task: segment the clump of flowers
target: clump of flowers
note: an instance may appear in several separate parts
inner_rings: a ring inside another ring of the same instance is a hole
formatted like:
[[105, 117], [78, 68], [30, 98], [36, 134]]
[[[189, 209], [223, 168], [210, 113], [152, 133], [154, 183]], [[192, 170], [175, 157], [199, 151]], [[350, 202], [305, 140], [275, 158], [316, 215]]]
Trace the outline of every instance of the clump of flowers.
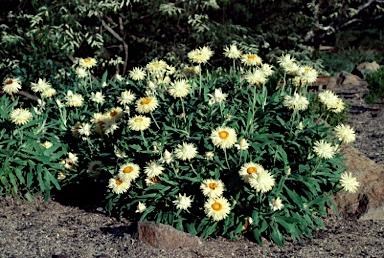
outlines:
[[[160, 59], [154, 59], [144, 66], [131, 69], [126, 77], [103, 75], [101, 82], [79, 78], [79, 73], [74, 74], [74, 81], [82, 83], [57, 94], [57, 101], [47, 100], [48, 105], [53, 105], [59, 112], [51, 112], [61, 127], [56, 133], [68, 142], [69, 150], [60, 164], [62, 168], [56, 177], [63, 185], [90, 179], [96, 182], [105, 196], [104, 204], [107, 211], [130, 219], [158, 221], [202, 237], [215, 236], [237, 237], [243, 232], [244, 222], [248, 223], [246, 230], [250, 231], [261, 244], [261, 237], [267, 237], [282, 245], [286, 234], [296, 240], [321, 226], [321, 217], [330, 206], [332, 194], [342, 189], [354, 193], [360, 184], [349, 174], [343, 174], [340, 144], [347, 144], [355, 140], [355, 132], [346, 124], [340, 123], [334, 128], [325, 122], [322, 117], [342, 112], [344, 103], [334, 93], [326, 91], [313, 96], [306, 88], [317, 79], [317, 72], [311, 67], [302, 65], [290, 55], [280, 57], [276, 65], [266, 63], [255, 53], [245, 52], [235, 45], [224, 47], [224, 56], [233, 62], [233, 67], [211, 73], [206, 67], [214, 53], [207, 45], [188, 52], [188, 67], [179, 69]], [[84, 75], [97, 65], [96, 59], [79, 59], [79, 69], [83, 69]], [[22, 117], [10, 114], [10, 121], [22, 126], [34, 117], [26, 113]], [[31, 86], [38, 92], [45, 91], [49, 82], [41, 80]], [[312, 108], [311, 103], [316, 99], [328, 111], [325, 115]]]

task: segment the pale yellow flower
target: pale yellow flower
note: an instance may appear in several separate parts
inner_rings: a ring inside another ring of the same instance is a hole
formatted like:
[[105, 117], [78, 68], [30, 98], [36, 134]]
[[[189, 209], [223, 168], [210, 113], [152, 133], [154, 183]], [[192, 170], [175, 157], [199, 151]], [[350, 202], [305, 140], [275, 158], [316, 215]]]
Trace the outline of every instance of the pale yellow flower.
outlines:
[[264, 84], [267, 80], [267, 78], [264, 73], [261, 69], [255, 69], [252, 71], [250, 70], [246, 72], [245, 76], [244, 74], [244, 79], [251, 85], [260, 85]]
[[90, 99], [96, 103], [102, 104], [105, 100], [105, 96], [101, 93], [103, 92], [92, 92], [91, 95]]
[[241, 57], [241, 61], [244, 65], [249, 66], [257, 66], [262, 64], [262, 60], [258, 55], [251, 53], [247, 53], [249, 54], [243, 54]]
[[81, 123], [78, 127], [77, 132], [80, 134], [78, 135], [88, 136], [92, 133], [91, 130], [91, 125], [87, 123]]
[[351, 173], [344, 172], [341, 176], [340, 179], [340, 183], [344, 190], [351, 193], [355, 193], [360, 185], [360, 184], [354, 176], [353, 178]]
[[89, 76], [90, 75], [89, 71], [81, 67], [77, 67], [75, 71], [75, 72], [79, 78], [85, 78]]
[[204, 205], [204, 210], [207, 216], [211, 218], [215, 221], [219, 221], [225, 219], [228, 215], [230, 212], [230, 205], [227, 199], [223, 197], [220, 197], [216, 198], [212, 198], [208, 199], [206, 203]]
[[147, 164], [144, 168], [144, 172], [147, 176], [152, 178], [156, 176], [156, 177], [162, 174], [164, 169], [166, 169], [163, 166], [156, 161], [151, 161], [146, 163]]
[[56, 95], [56, 90], [52, 88], [49, 88], [47, 89], [41, 93], [41, 97], [46, 97], [48, 98], [53, 96]]
[[142, 131], [148, 129], [150, 125], [151, 121], [152, 120], [148, 117], [147, 117], [139, 115], [133, 117], [128, 120], [128, 125], [130, 129], [130, 130], [137, 131]]
[[305, 67], [300, 67], [298, 72], [301, 79], [303, 85], [310, 85], [314, 83], [317, 79], [318, 75], [317, 71], [311, 67], [307, 66], [303, 66]]
[[213, 143], [216, 147], [220, 147], [221, 149], [225, 149], [233, 147], [236, 144], [237, 140], [237, 135], [234, 129], [229, 127], [219, 127], [212, 131], [211, 135], [211, 139]]
[[204, 47], [190, 51], [188, 54], [188, 58], [193, 62], [198, 64], [205, 63], [211, 58], [214, 53], [209, 47], [205, 46]]
[[223, 182], [219, 179], [219, 180], [210, 179], [206, 179], [201, 183], [200, 188], [204, 196], [206, 196], [210, 198], [214, 198], [218, 197], [222, 195], [225, 187]]
[[130, 182], [136, 180], [139, 176], [140, 172], [140, 168], [139, 165], [132, 163], [125, 163], [124, 165], [120, 166], [118, 176], [122, 179]]
[[17, 109], [12, 110], [10, 114], [10, 118], [11, 122], [17, 125], [23, 125], [27, 123], [32, 120], [33, 116], [31, 112], [29, 110], [21, 108], [15, 108]]
[[159, 105], [157, 98], [154, 96], [150, 96], [142, 98], [141, 98], [137, 100], [136, 105], [136, 111], [140, 113], [140, 114], [149, 113], [155, 110]]
[[345, 103], [339, 98], [336, 103], [335, 107], [331, 111], [335, 113], [339, 113], [343, 111], [345, 107]]
[[75, 165], [76, 167], [78, 163], [78, 158], [76, 154], [69, 152], [68, 155], [67, 159], [64, 161], [63, 162], [64, 165], [66, 169], [70, 169], [68, 170], [74, 169]]
[[49, 141], [44, 141], [46, 142], [42, 143], [43, 146], [48, 149], [49, 148], [54, 145]]
[[246, 139], [242, 138], [239, 143], [240, 144], [235, 144], [235, 147], [239, 150], [241, 151], [246, 150], [248, 149], [250, 145], [249, 144]]
[[164, 163], [170, 164], [171, 163], [174, 161], [173, 154], [174, 153], [167, 151], [169, 150], [165, 150], [163, 153], [162, 157], [160, 158], [159, 162]]
[[129, 90], [127, 91], [125, 91], [121, 93], [120, 97], [118, 97], [118, 102], [123, 105], [127, 105], [131, 103], [135, 100], [136, 97], [134, 93], [133, 93]]
[[275, 183], [275, 180], [273, 176], [266, 170], [260, 170], [262, 171], [256, 173], [252, 173], [249, 178], [249, 182], [250, 186], [256, 190], [257, 192], [261, 192], [264, 193], [269, 191], [272, 190], [273, 187]]
[[123, 116], [123, 111], [121, 107], [115, 107], [113, 108], [107, 112], [108, 118], [114, 121], [115, 122], [119, 121]]
[[113, 178], [112, 177], [109, 181], [108, 187], [112, 189], [112, 193], [113, 192], [116, 194], [121, 194], [127, 192], [131, 185], [130, 181], [126, 181], [121, 178], [117, 177]]
[[65, 171], [60, 171], [57, 176], [57, 179], [62, 180], [66, 178], [66, 174]]
[[296, 62], [295, 58], [291, 57], [290, 53], [282, 56], [278, 59], [278, 62], [281, 68], [287, 73], [292, 75], [296, 75], [298, 73], [299, 69], [299, 67]]
[[224, 49], [224, 55], [228, 58], [233, 59], [237, 59], [241, 57], [242, 53], [242, 51], [238, 49], [236, 45], [230, 45], [230, 47], [226, 46]]
[[175, 98], [182, 98], [188, 95], [190, 91], [191, 86], [186, 80], [182, 79], [171, 83], [172, 84], [168, 87], [168, 91], [171, 96]]
[[134, 212], [139, 213], [143, 213], [147, 208], [145, 204], [140, 202], [139, 201], [137, 208], [138, 209]]
[[82, 57], [79, 61], [79, 64], [82, 68], [87, 69], [91, 68], [95, 66], [96, 66], [97, 62], [95, 58], [93, 58], [87, 57], [89, 58], [82, 59]]
[[276, 197], [278, 198], [272, 200], [269, 204], [269, 205], [272, 209], [274, 211], [281, 210], [284, 206], [284, 204], [282, 204], [282, 199], [281, 201], [280, 197]]
[[84, 99], [83, 99], [82, 95], [75, 93], [73, 93], [70, 89], [67, 93], [66, 98], [66, 105], [70, 107], [81, 107], [83, 104]]
[[332, 144], [323, 140], [315, 141], [313, 149], [317, 156], [321, 158], [328, 159], [332, 159], [336, 152], [336, 148], [335, 147], [331, 145]]
[[283, 103], [288, 109], [295, 110], [305, 110], [308, 108], [309, 102], [307, 98], [303, 96], [301, 96], [297, 93], [295, 92], [293, 96], [288, 95], [284, 97]]
[[17, 93], [22, 87], [20, 83], [21, 83], [20, 79], [18, 78], [6, 78], [3, 83], [3, 91], [10, 95]]
[[261, 70], [265, 77], [267, 77], [271, 76], [274, 72], [273, 67], [271, 65], [267, 64], [262, 64], [261, 69]]
[[167, 70], [168, 65], [167, 64], [165, 61], [161, 60], [159, 60], [155, 59], [146, 65], [146, 70], [153, 74], [158, 75], [165, 73]]
[[211, 151], [207, 151], [209, 152], [205, 152], [205, 159], [209, 160], [213, 160], [214, 156], [214, 153]]
[[318, 95], [319, 100], [330, 110], [335, 109], [340, 105], [340, 100], [337, 96], [336, 94], [329, 90], [327, 90], [320, 92]]
[[31, 83], [31, 87], [32, 91], [37, 92], [43, 92], [51, 88], [51, 84], [44, 79], [39, 78], [38, 82], [36, 83]]
[[133, 80], [137, 81], [142, 80], [145, 78], [146, 74], [144, 70], [140, 67], [136, 67], [132, 69], [129, 73], [129, 77]]
[[176, 204], [176, 208], [182, 210], [186, 210], [191, 207], [192, 203], [192, 200], [190, 196], [186, 196], [185, 192], [182, 196], [179, 192], [179, 196], [173, 202], [175, 206]]
[[348, 125], [340, 124], [341, 125], [337, 125], [334, 129], [336, 136], [341, 140], [346, 143], [350, 143], [356, 140], [355, 130]]
[[182, 145], [178, 144], [177, 147], [174, 152], [176, 157], [181, 160], [190, 160], [194, 158], [197, 154], [197, 148], [193, 145], [195, 144], [183, 142], [183, 144]]
[[[115, 120], [113, 119], [107, 119], [102, 123], [100, 123], [101, 129], [100, 131], [105, 134], [107, 135], [109, 134], [113, 134], [119, 127]], [[96, 131], [96, 128], [95, 129]]]
[[262, 165], [252, 162], [248, 162], [250, 163], [246, 163], [240, 168], [239, 173], [239, 174], [245, 182], [249, 183], [249, 180], [252, 174], [254, 173], [258, 173], [265, 170]]
[[211, 97], [211, 98], [208, 103], [210, 105], [212, 105], [216, 103], [220, 103], [225, 102], [228, 95], [228, 94], [223, 93], [221, 88], [218, 89], [215, 89], [215, 91], [213, 95], [209, 94], [207, 95]]

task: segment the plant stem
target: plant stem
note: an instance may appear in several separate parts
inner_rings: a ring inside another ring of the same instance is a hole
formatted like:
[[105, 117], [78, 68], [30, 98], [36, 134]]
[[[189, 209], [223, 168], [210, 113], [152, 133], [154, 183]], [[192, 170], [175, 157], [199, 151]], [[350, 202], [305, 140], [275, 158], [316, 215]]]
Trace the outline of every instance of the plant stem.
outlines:
[[182, 98], [180, 98], [182, 106], [183, 114], [183, 116], [185, 124], [187, 123], [186, 118], [186, 114], [184, 106], [184, 102]]
[[143, 130], [139, 131], [141, 132], [141, 135], [144, 142], [147, 148], [148, 146], [148, 144], [145, 138]]
[[193, 172], [198, 176], [199, 176], [199, 175], [194, 168], [191, 162], [189, 163]]
[[230, 170], [229, 162], [228, 161], [226, 149], [224, 147], [223, 151], [224, 149], [225, 158], [228, 169]]
[[202, 77], [201, 64], [199, 64], [199, 99], [201, 99], [201, 95], [202, 81]]
[[151, 114], [150, 112], [151, 116], [155, 123], [158, 129], [160, 130], [160, 128], [156, 121], [156, 119], [154, 117], [152, 111]]

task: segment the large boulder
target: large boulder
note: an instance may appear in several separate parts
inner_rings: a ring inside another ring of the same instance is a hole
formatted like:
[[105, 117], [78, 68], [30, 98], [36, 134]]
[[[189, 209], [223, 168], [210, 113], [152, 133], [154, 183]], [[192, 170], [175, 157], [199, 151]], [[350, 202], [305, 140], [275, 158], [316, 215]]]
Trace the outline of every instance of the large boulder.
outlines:
[[351, 172], [354, 177], [356, 177], [360, 185], [356, 193], [349, 193], [343, 190], [339, 192], [334, 196], [334, 200], [338, 208], [340, 215], [351, 215], [355, 216], [361, 220], [384, 220], [384, 164], [378, 164], [362, 154], [355, 148], [350, 146], [346, 146], [343, 148], [344, 154], [344, 158], [346, 158], [345, 164], [347, 167], [346, 172]]

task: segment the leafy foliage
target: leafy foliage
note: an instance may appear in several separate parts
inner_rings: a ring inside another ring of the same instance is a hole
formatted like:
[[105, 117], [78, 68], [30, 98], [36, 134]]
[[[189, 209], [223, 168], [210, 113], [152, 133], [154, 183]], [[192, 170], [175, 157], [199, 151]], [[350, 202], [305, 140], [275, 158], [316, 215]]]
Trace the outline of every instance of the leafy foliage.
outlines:
[[366, 78], [368, 85], [369, 93], [365, 96], [364, 97], [365, 101], [369, 104], [375, 104], [378, 99], [383, 99], [384, 97], [384, 68], [380, 68], [379, 70], [373, 73], [369, 73]]

